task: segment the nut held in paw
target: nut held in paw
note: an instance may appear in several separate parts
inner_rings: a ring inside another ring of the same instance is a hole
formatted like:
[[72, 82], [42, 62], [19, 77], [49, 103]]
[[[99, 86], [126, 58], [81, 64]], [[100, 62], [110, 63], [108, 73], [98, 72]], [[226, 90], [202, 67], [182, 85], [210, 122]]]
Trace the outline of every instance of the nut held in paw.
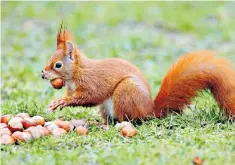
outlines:
[[64, 83], [63, 79], [59, 78], [55, 79], [51, 81], [51, 86], [52, 84], [53, 88], [57, 89], [61, 89], [64, 85]]

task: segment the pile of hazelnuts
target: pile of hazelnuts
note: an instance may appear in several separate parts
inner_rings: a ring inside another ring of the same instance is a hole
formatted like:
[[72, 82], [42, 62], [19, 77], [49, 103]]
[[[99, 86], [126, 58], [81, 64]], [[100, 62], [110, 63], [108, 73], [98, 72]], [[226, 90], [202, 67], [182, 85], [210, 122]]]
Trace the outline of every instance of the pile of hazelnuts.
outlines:
[[[13, 144], [26, 141], [31, 141], [31, 140], [50, 135], [57, 137], [65, 135], [69, 132], [72, 131], [81, 136], [82, 135], [88, 135], [88, 123], [87, 123], [83, 120], [77, 120], [73, 119], [69, 121], [60, 120], [60, 119], [52, 121], [46, 122], [44, 118], [40, 116], [36, 116], [30, 117], [30, 115], [26, 113], [20, 113], [14, 116], [10, 114], [1, 116], [0, 131], [0, 144]], [[128, 137], [134, 137], [136, 134], [136, 130], [133, 125], [129, 122], [125, 122], [117, 123], [115, 126], [116, 129], [120, 130], [123, 136]]]
[[44, 118], [40, 116], [36, 116], [30, 117], [29, 114], [25, 113], [20, 113], [15, 116], [11, 115], [5, 115], [1, 116], [0, 131], [0, 144], [15, 144], [15, 142], [19, 142], [30, 141], [34, 139], [38, 139], [38, 138], [50, 135], [57, 137], [67, 134], [69, 131], [73, 131], [79, 135], [88, 135], [88, 124], [83, 120], [70, 120], [72, 121], [57, 120], [46, 122]]

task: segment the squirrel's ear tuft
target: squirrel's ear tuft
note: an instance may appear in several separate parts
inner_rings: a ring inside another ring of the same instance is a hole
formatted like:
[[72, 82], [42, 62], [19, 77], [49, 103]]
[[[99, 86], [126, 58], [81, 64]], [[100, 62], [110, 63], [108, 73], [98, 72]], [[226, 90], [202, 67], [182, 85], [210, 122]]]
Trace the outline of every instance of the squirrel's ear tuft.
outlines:
[[57, 38], [57, 49], [66, 49], [66, 45], [68, 41], [72, 41], [72, 36], [71, 34], [67, 29], [63, 22], [62, 22], [58, 31]]
[[74, 48], [73, 43], [68, 41], [66, 45], [66, 49], [64, 50], [66, 50], [66, 54], [69, 55], [70, 59], [73, 60], [73, 56]]

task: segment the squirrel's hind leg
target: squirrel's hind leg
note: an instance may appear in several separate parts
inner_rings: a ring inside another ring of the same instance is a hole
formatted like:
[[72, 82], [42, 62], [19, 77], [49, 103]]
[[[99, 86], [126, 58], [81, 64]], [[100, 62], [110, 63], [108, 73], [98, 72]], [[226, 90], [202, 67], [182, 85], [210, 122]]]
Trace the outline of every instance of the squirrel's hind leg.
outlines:
[[112, 100], [113, 98], [114, 115], [118, 120], [119, 121], [124, 121], [141, 119], [145, 119], [149, 116], [153, 114], [153, 103], [150, 92], [147, 85], [145, 84], [139, 79], [135, 77], [128, 77], [119, 83], [115, 89], [113, 95]]

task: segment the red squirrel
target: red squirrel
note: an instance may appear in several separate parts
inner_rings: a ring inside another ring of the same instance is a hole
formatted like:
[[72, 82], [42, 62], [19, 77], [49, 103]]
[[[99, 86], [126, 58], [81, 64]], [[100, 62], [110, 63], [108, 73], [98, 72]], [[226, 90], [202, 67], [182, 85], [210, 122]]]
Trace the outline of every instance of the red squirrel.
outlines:
[[230, 62], [225, 59], [215, 57], [214, 53], [210, 51], [199, 51], [185, 54], [172, 66], [163, 80], [160, 90], [155, 99], [152, 101], [149, 84], [137, 67], [127, 61], [117, 58], [110, 58], [102, 60], [98, 60], [90, 59], [83, 55], [75, 45], [70, 32], [61, 25], [57, 37], [57, 48], [55, 52], [48, 61], [42, 72], [42, 78], [50, 80], [63, 79], [63, 85], [67, 88], [65, 97], [56, 101], [49, 105], [48, 110], [53, 111], [59, 108], [70, 106], [100, 106], [100, 110], [106, 125], [109, 118], [119, 121], [145, 119], [150, 116], [160, 117], [168, 111], [180, 112], [186, 105], [190, 104], [191, 99], [196, 96], [197, 92], [202, 89], [210, 89], [216, 100], [225, 111], [227, 115], [235, 115], [235, 73]]

